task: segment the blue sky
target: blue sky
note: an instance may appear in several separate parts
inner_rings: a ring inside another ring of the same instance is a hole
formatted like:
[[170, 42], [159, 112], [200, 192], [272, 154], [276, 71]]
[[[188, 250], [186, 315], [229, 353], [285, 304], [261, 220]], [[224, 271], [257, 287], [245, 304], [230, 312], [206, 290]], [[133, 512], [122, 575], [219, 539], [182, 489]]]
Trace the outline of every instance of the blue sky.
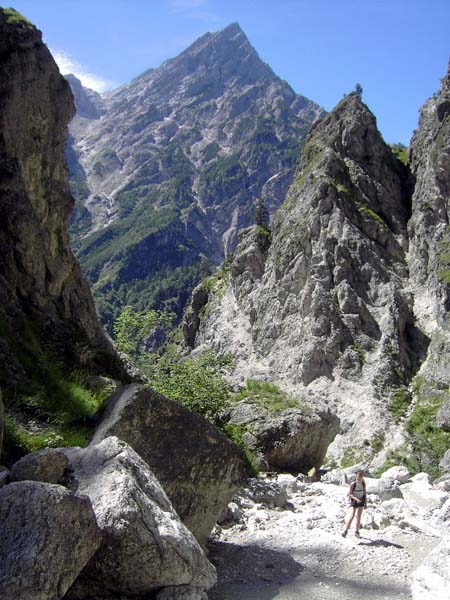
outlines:
[[175, 56], [206, 31], [216, 31], [235, 21], [239, 23], [262, 59], [297, 92], [310, 98], [330, 111], [359, 81], [364, 89], [363, 98], [377, 117], [379, 127], [386, 141], [408, 143], [418, 120], [418, 109], [439, 87], [441, 77], [445, 75], [450, 54], [450, 0], [18, 0], [10, 4], [40, 28], [62, 71], [76, 73], [88, 86], [103, 90], [125, 83], [148, 68], [158, 66], [165, 60]]

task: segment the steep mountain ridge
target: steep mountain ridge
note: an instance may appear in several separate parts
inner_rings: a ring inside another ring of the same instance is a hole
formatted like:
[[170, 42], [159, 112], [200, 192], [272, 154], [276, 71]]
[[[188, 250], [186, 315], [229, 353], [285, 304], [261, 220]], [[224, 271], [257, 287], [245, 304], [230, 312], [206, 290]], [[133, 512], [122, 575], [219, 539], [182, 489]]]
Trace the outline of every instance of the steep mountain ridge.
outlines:
[[[238, 25], [233, 24], [221, 31], [204, 35], [176, 58], [167, 61], [157, 69], [151, 69], [103, 98], [105, 113], [99, 118], [76, 116], [71, 126], [73, 143], [69, 151], [72, 185], [78, 208], [73, 228], [75, 246], [85, 272], [92, 283], [104, 317], [107, 311], [102, 309], [106, 301], [110, 311], [128, 302], [141, 307], [164, 304], [179, 313], [193, 284], [237, 244], [237, 231], [252, 222], [256, 199], [262, 199], [271, 213], [280, 205], [291, 180], [296, 159], [309, 126], [324, 110], [296, 93], [261, 60]], [[167, 237], [178, 239], [171, 247], [173, 254], [162, 256], [159, 251]]]
[[[313, 126], [306, 141], [297, 172], [284, 203], [275, 216], [271, 233], [258, 226], [245, 233], [231, 265], [229, 280], [194, 309], [198, 330], [195, 338], [191, 327], [188, 340], [198, 353], [211, 346], [238, 357], [233, 379], [240, 381], [254, 377], [272, 380], [309, 402], [331, 404], [341, 419], [341, 433], [330, 448], [330, 456], [347, 464], [371, 461], [384, 446], [377, 464], [387, 456], [387, 450], [407, 444], [405, 414], [420, 401], [408, 384], [419, 385], [416, 375], [431, 348], [427, 332], [416, 320], [413, 295], [409, 270], [409, 227], [421, 221], [418, 198], [424, 192], [413, 181], [408, 170], [393, 154], [377, 130], [375, 118], [355, 92], [344, 98], [332, 112]], [[442, 386], [449, 381], [441, 368], [441, 404], [445, 395]], [[424, 237], [411, 242], [419, 246]], [[416, 169], [416, 179], [420, 181], [420, 169]]]

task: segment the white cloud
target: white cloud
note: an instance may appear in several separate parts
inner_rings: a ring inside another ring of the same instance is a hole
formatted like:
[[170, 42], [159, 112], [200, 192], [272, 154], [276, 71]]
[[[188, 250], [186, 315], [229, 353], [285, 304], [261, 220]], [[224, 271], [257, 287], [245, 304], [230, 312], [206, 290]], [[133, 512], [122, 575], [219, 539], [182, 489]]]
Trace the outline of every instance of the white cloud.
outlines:
[[94, 90], [100, 93], [118, 86], [115, 82], [105, 79], [90, 72], [74, 58], [68, 54], [62, 51], [52, 51], [52, 54], [60, 70], [61, 74], [66, 75], [70, 73], [74, 74], [82, 82], [83, 86]]

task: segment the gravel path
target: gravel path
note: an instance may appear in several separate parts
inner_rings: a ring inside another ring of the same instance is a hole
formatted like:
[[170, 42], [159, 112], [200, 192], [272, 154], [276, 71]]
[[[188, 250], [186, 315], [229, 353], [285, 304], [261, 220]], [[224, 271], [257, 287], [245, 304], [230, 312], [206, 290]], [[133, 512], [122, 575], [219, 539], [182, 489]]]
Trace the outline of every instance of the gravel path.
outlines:
[[438, 538], [409, 527], [393, 525], [381, 527], [377, 503], [373, 500], [363, 516], [361, 538], [356, 538], [353, 531], [344, 539], [341, 535], [346, 512], [346, 488], [328, 484], [315, 483], [304, 486], [302, 491], [289, 495], [289, 510], [263, 508], [261, 504], [248, 504], [240, 521], [230, 528], [220, 530], [209, 548], [210, 556], [218, 571], [218, 583], [208, 594], [210, 600], [287, 600], [360, 599], [362, 595], [365, 600], [404, 600], [410, 598], [410, 575], [419, 563], [438, 542]]

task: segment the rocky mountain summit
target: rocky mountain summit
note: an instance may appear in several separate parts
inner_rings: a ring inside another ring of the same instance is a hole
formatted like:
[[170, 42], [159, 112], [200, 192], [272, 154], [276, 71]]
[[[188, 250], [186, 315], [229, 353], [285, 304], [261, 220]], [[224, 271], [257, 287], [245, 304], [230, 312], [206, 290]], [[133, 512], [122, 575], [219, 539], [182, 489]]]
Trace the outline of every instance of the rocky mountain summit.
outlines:
[[238, 230], [254, 221], [255, 201], [262, 199], [271, 213], [278, 208], [292, 179], [295, 161], [311, 123], [324, 112], [319, 106], [297, 94], [261, 60], [238, 24], [233, 24], [221, 31], [204, 35], [180, 55], [156, 69], [151, 69], [102, 98], [102, 104], [82, 90], [74, 78], [69, 77], [79, 110], [71, 125], [72, 142], [68, 150], [72, 190], [77, 199], [77, 209], [72, 227], [74, 243], [84, 271], [93, 285], [104, 319], [121, 304], [131, 303], [142, 306], [169, 306], [179, 314], [194, 283], [214, 264], [219, 265], [226, 254], [236, 246]]
[[411, 146], [413, 178], [408, 168], [395, 157], [378, 132], [375, 119], [356, 92], [346, 96], [332, 112], [312, 127], [303, 150], [296, 174], [285, 201], [276, 214], [270, 230], [260, 225], [244, 231], [228, 271], [200, 300], [201, 288], [195, 292], [185, 327], [186, 340], [197, 353], [211, 347], [238, 358], [232, 379], [241, 383], [250, 378], [269, 379], [309, 403], [331, 407], [341, 419], [341, 430], [329, 452], [329, 458], [347, 464], [367, 464], [377, 456], [378, 465], [386, 459], [388, 450], [397, 449], [405, 461], [412, 454], [417, 465], [437, 464], [448, 448], [449, 437], [435, 419], [438, 409], [444, 415], [448, 401], [448, 353], [445, 349], [448, 282], [443, 268], [448, 262], [445, 245], [448, 223], [448, 75], [438, 95], [426, 104]]

